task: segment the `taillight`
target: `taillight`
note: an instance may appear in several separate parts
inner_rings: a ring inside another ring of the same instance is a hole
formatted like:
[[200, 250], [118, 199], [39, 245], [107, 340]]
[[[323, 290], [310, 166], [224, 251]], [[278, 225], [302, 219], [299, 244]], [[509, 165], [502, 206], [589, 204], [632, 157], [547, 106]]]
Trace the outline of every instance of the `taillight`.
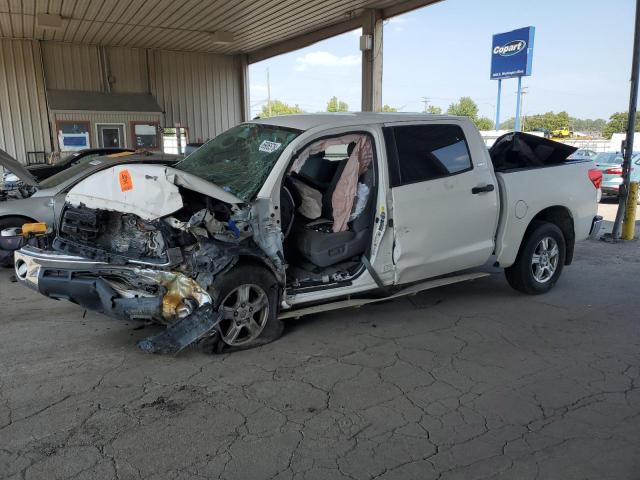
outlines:
[[603, 175], [601, 170], [597, 169], [590, 169], [588, 172], [589, 179], [590, 179], [596, 189], [600, 188], [602, 184], [602, 179]]
[[606, 175], [607, 174], [620, 175], [622, 175], [623, 171], [622, 172], [622, 167], [615, 167], [605, 170]]

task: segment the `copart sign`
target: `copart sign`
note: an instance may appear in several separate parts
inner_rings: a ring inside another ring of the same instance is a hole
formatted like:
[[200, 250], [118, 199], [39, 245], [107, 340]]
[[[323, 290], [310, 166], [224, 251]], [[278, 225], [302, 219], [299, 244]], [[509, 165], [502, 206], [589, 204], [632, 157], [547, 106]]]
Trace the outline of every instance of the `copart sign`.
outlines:
[[491, 61], [491, 70], [490, 79], [499, 79], [531, 75], [533, 47], [535, 28], [531, 26], [507, 32], [497, 34], [493, 36]]

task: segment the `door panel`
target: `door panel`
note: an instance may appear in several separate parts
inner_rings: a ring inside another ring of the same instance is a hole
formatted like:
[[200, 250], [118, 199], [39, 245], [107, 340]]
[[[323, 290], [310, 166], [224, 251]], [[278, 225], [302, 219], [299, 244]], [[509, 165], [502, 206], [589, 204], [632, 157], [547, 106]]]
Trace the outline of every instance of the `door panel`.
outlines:
[[454, 176], [392, 188], [395, 234], [396, 238], [393, 255], [397, 273], [396, 278], [397, 283], [405, 283], [483, 265], [494, 250], [495, 214], [497, 204], [495, 191], [473, 195], [471, 190], [481, 183], [475, 170]]
[[[485, 263], [493, 252], [498, 206], [497, 183], [487, 161], [488, 155], [475, 159], [470, 156], [468, 142], [460, 125], [444, 124], [430, 124], [393, 127], [393, 134], [385, 135], [390, 170], [395, 169], [392, 192], [394, 232], [395, 238], [393, 257], [396, 268], [396, 283], [406, 283], [479, 266]], [[390, 151], [389, 144], [392, 140], [395, 148]]]

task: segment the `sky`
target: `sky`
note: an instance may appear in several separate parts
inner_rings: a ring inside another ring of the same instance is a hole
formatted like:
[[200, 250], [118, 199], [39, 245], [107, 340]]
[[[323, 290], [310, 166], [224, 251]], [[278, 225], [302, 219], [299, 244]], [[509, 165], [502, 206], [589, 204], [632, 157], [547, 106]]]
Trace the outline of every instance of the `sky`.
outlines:
[[[404, 111], [423, 111], [423, 97], [444, 110], [462, 96], [471, 96], [478, 105], [482, 116], [494, 118], [498, 82], [489, 79], [492, 34], [532, 25], [536, 28], [534, 47], [532, 76], [523, 78], [523, 85], [529, 90], [523, 101], [524, 115], [564, 110], [579, 118], [607, 118], [614, 112], [627, 110], [628, 106], [635, 1], [631, 0], [611, 0], [607, 2], [592, 0], [446, 0], [442, 2], [384, 21], [383, 102]], [[348, 104], [351, 111], [360, 111], [361, 54], [359, 50], [359, 31], [354, 31], [315, 44], [309, 47], [250, 65], [251, 115], [257, 114], [267, 99], [267, 68], [270, 75], [271, 97], [300, 107], [309, 112], [325, 111], [328, 100], [334, 95]], [[501, 120], [514, 116], [517, 84], [515, 79], [503, 80]]]

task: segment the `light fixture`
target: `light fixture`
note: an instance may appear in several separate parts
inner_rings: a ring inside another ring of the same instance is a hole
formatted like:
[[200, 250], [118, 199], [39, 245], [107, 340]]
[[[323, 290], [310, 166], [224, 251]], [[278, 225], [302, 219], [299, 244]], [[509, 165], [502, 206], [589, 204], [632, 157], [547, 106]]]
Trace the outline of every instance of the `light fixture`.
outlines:
[[52, 29], [58, 29], [62, 28], [63, 24], [63, 17], [59, 15], [51, 14], [38, 14], [36, 18], [37, 22], [37, 26], [41, 28]]
[[212, 43], [217, 44], [231, 44], [234, 40], [234, 33], [227, 31], [216, 31], [214, 32], [210, 32], [209, 36]]
[[360, 50], [364, 52], [372, 49], [372, 44], [373, 40], [372, 35], [368, 34], [364, 34], [359, 37], [360, 41]]

